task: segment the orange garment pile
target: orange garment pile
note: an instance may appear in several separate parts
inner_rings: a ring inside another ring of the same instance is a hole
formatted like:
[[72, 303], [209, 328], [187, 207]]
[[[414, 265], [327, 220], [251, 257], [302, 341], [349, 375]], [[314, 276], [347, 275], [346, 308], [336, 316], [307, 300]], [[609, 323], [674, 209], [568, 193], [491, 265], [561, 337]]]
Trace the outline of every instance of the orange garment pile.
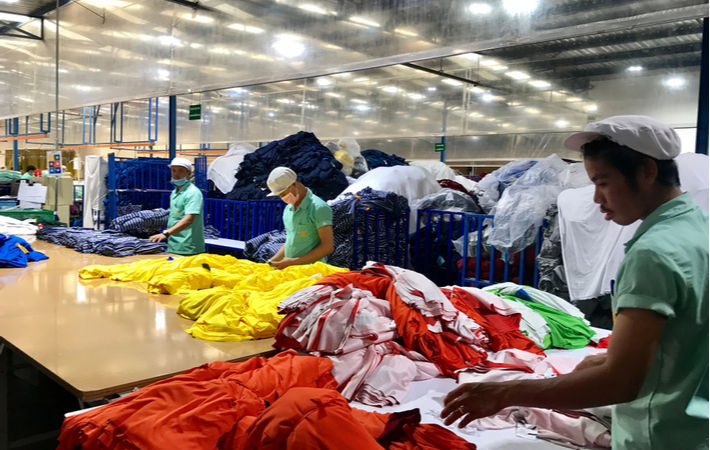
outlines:
[[213, 448], [229, 449], [326, 448], [351, 449], [402, 449], [428, 448], [475, 449], [475, 445], [467, 443], [451, 432], [437, 425], [419, 425], [418, 411], [390, 414], [371, 413], [351, 408], [343, 397], [334, 390], [336, 384], [330, 372], [333, 364], [326, 358], [296, 355], [294, 351], [286, 351], [270, 359], [257, 357], [241, 363], [216, 362], [198, 367], [177, 376], [150, 385], [106, 405], [65, 419], [59, 438], [58, 449], [91, 448], [119, 449], [154, 448], [198, 449]]

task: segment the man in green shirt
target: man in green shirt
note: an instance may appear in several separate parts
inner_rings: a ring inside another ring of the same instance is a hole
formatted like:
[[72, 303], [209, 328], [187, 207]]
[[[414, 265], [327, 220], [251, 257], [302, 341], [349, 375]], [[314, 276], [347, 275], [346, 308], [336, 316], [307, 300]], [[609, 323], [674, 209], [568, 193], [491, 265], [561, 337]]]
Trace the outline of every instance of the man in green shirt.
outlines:
[[615, 116], [587, 125], [584, 132], [573, 135], [564, 143], [569, 149], [583, 150], [585, 169], [595, 186], [594, 199], [607, 219], [626, 226], [640, 219], [642, 223], [631, 240], [625, 244], [625, 257], [618, 271], [612, 295], [612, 305], [616, 318], [607, 353], [587, 358], [571, 373], [553, 379], [463, 384], [448, 394], [442, 414], [448, 425], [462, 417], [460, 427], [476, 418], [488, 416], [508, 406], [525, 406], [559, 409], [575, 409], [612, 404], [612, 447], [622, 449], [708, 449], [707, 405], [702, 418], [685, 412], [696, 390], [703, 382], [707, 383], [708, 351], [708, 216], [681, 190], [677, 168], [673, 160], [680, 152], [680, 140], [673, 129], [651, 118], [643, 116]]
[[33, 165], [28, 165], [25, 170], [25, 173], [21, 175], [21, 179], [25, 179], [27, 180], [32, 179], [33, 176], [36, 169]]
[[271, 192], [268, 196], [279, 196], [287, 205], [283, 212], [283, 221], [286, 232], [286, 242], [267, 263], [278, 269], [283, 269], [289, 266], [307, 264], [319, 261], [325, 262], [327, 256], [333, 252], [334, 248], [332, 221], [332, 210], [323, 200], [311, 192], [308, 188], [298, 181], [296, 173], [288, 167], [277, 167], [270, 173], [267, 184]]
[[203, 213], [203, 193], [188, 179], [192, 172], [192, 164], [188, 159], [178, 157], [173, 159], [169, 166], [171, 170], [171, 182], [175, 187], [170, 196], [170, 211], [167, 228], [161, 233], [151, 236], [150, 241], [157, 242], [167, 240], [169, 252], [182, 255], [192, 255], [205, 252]]

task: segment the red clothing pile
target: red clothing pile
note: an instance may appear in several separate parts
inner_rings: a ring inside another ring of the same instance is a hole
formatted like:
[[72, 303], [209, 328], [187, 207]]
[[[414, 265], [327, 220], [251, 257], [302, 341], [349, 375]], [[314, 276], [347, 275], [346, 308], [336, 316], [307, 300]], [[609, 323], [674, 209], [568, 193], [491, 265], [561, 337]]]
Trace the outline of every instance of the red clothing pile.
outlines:
[[444, 428], [418, 424], [418, 417], [402, 422], [397, 415], [370, 413], [350, 408], [345, 399], [334, 390], [335, 382], [330, 372], [332, 365], [329, 359], [309, 356], [298, 356], [292, 351], [286, 351], [270, 359], [254, 358], [242, 363], [218, 362], [201, 366], [169, 379], [155, 383], [104, 406], [65, 419], [59, 438], [59, 449], [72, 449], [78, 446], [85, 449], [215, 449], [288, 448], [377, 448], [432, 448], [440, 443], [446, 448], [475, 448]]

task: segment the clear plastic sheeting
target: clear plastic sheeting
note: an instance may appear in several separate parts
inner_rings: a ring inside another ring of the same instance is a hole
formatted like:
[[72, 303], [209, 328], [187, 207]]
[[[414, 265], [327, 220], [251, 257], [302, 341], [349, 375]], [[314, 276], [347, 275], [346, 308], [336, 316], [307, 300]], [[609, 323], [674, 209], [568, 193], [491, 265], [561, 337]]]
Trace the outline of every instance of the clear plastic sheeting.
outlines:
[[552, 155], [536, 163], [508, 188], [504, 191], [496, 205], [491, 212], [494, 216], [494, 226], [487, 244], [494, 246], [499, 250], [511, 253], [516, 253], [534, 243], [548, 208], [555, 203], [559, 194], [564, 189], [563, 181], [567, 176], [569, 166], [556, 155]]
[[479, 199], [479, 203], [485, 212], [488, 213], [493, 209], [504, 191], [538, 162], [531, 159], [523, 159], [511, 162], [496, 170], [483, 178], [476, 187], [475, 192]]
[[[556, 0], [489, 2], [486, 9], [474, 8], [470, 2], [453, 1], [355, 2], [276, 0], [248, 1], [201, 0], [192, 7], [162, 0], [125, 0], [108, 2], [83, 0], [68, 3], [60, 8], [60, 108], [263, 83], [369, 68], [496, 48], [621, 30], [707, 15], [707, 3], [701, 0], [684, 0], [671, 4], [663, 0], [620, 2], [610, 0], [593, 2]], [[2, 98], [10, 100], [0, 105], [0, 118], [53, 110], [54, 70], [54, 34], [53, 13], [45, 21], [43, 42], [4, 37], [0, 46]], [[39, 20], [32, 20], [21, 26], [27, 30], [39, 32]]]
[[455, 190], [445, 188], [437, 193], [431, 194], [414, 202], [413, 208], [417, 210], [423, 209], [456, 212], [481, 213], [481, 210], [471, 196]]

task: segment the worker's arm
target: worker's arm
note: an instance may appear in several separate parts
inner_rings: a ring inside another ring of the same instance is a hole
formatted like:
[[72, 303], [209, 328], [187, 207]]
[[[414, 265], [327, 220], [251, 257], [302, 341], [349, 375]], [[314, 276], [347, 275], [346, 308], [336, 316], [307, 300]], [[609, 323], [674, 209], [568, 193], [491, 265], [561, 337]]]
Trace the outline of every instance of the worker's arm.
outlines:
[[[187, 214], [171, 227], [165, 230], [171, 235], [182, 231], [191, 225], [195, 219], [196, 214]], [[157, 233], [159, 234], [154, 235], [149, 238], [151, 242], [160, 242], [167, 239], [166, 235], [162, 233]]]
[[319, 260], [326, 256], [330, 255], [334, 249], [334, 242], [332, 225], [329, 225], [318, 228], [318, 233], [321, 243], [305, 255], [295, 258], [283, 258], [277, 261], [272, 261], [273, 266], [278, 269], [283, 269], [292, 265], [299, 265], [308, 264]]
[[606, 358], [595, 358], [580, 366], [571, 373], [556, 378], [541, 380], [519, 380], [503, 382], [470, 383], [459, 386], [447, 395], [441, 416], [448, 425], [465, 415], [458, 427], [463, 427], [473, 420], [491, 415], [509, 406], [524, 406], [557, 409], [576, 409], [627, 402], [636, 398], [647, 373], [653, 362], [666, 320], [664, 316], [650, 310], [635, 308], [626, 308], [619, 311], [609, 345]]
[[269, 264], [273, 264], [273, 263], [281, 260], [284, 258], [285, 250], [285, 244], [281, 246], [281, 247], [272, 258], [271, 258], [266, 262]]

